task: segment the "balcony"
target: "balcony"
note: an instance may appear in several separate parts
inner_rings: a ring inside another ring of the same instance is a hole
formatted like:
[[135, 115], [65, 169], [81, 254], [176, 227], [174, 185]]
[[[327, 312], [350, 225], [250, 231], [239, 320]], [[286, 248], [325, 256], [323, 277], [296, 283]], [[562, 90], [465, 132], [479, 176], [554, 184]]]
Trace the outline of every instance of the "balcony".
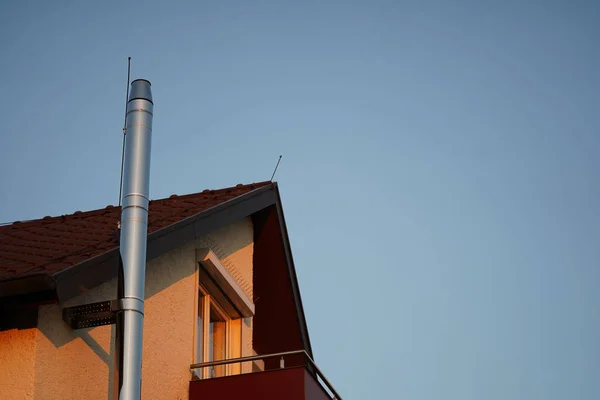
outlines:
[[[190, 383], [189, 400], [200, 400], [217, 398], [230, 399], [242, 398], [249, 400], [279, 400], [283, 399], [292, 400], [343, 400], [315, 364], [309, 355], [303, 350], [225, 360], [194, 364], [189, 367], [194, 377]], [[225, 374], [227, 366], [236, 366], [235, 371], [243, 371], [242, 365], [252, 364], [254, 372], [235, 374], [218, 377], [213, 377], [218, 370]], [[256, 367], [258, 361], [261, 367]]]

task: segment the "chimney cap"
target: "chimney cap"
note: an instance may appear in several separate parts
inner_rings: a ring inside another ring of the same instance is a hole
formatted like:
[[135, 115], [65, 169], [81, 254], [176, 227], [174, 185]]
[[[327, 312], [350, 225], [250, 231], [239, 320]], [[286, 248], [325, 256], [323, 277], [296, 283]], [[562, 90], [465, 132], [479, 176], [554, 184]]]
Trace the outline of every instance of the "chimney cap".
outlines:
[[149, 100], [152, 104], [153, 102], [151, 90], [151, 84], [149, 80], [143, 79], [136, 79], [131, 82], [131, 88], [129, 97], [128, 102], [134, 100], [139, 99]]

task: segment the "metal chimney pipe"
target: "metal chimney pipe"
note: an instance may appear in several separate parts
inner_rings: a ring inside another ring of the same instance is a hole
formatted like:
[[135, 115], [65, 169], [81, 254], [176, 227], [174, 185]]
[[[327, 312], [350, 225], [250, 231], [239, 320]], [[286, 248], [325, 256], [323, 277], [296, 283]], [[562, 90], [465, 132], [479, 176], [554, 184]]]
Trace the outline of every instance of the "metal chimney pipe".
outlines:
[[153, 102], [149, 80], [137, 79], [132, 82], [127, 106], [125, 155], [124, 159], [120, 243], [121, 270], [118, 296], [122, 312], [118, 320], [117, 333], [119, 364], [119, 375], [118, 392], [119, 400], [139, 400], [141, 396], [141, 375], [146, 255], [149, 196], [149, 187]]

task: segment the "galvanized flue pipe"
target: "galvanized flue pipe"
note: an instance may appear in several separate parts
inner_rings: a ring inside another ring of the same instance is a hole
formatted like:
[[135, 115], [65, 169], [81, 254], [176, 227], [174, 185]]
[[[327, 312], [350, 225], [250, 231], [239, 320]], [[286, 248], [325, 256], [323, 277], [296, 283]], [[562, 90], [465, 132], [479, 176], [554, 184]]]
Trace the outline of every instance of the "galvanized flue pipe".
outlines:
[[150, 81], [138, 79], [132, 82], [127, 106], [125, 151], [123, 175], [120, 245], [120, 266], [118, 295], [121, 311], [117, 323], [118, 385], [118, 400], [139, 400], [141, 396], [141, 376], [145, 278], [149, 196], [149, 187], [153, 109], [153, 103]]

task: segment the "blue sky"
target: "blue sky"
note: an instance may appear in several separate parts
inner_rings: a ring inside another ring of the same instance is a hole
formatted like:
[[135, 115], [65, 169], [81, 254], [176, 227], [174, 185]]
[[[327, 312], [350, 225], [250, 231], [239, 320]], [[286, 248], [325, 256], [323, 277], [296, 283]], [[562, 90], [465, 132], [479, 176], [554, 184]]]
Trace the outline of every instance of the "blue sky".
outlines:
[[284, 156], [277, 175], [317, 362], [345, 399], [477, 400], [600, 399], [600, 186], [600, 45], [600, 4], [592, 1], [446, 2], [356, 1], [141, 3], [28, 2], [4, 1], [0, 11], [0, 222], [24, 220], [117, 204], [127, 59], [132, 56], [132, 76], [152, 80], [155, 103], [151, 188], [153, 198], [269, 179], [279, 154]]

